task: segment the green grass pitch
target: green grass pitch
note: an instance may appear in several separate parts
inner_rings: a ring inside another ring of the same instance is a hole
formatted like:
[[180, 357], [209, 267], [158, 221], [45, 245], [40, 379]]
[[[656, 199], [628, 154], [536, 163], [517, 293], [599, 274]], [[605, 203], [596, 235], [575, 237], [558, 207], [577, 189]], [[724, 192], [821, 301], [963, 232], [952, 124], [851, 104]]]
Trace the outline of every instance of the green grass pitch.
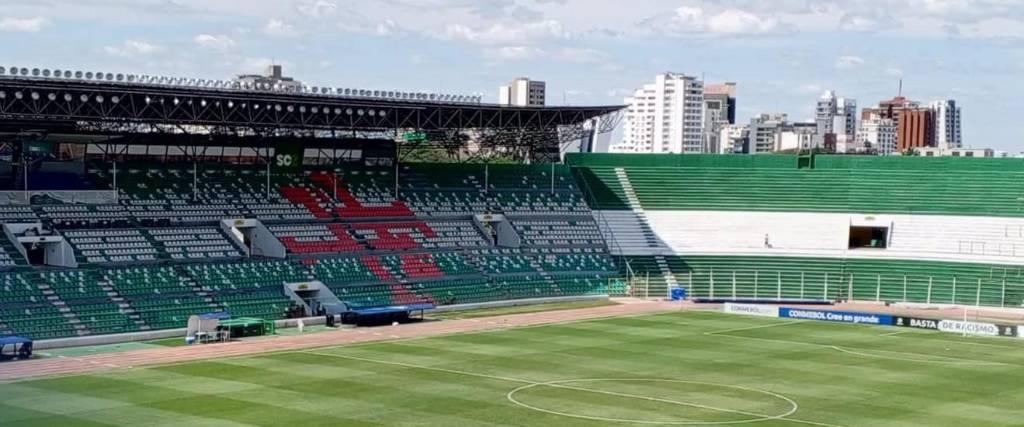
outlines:
[[733, 316], [708, 312], [677, 312], [643, 316], [612, 318], [446, 336], [277, 353], [0, 384], [0, 426], [376, 426], [569, 426], [644, 425], [856, 426], [950, 426], [963, 427], [1024, 425], [1024, 340], [969, 338], [917, 330]]

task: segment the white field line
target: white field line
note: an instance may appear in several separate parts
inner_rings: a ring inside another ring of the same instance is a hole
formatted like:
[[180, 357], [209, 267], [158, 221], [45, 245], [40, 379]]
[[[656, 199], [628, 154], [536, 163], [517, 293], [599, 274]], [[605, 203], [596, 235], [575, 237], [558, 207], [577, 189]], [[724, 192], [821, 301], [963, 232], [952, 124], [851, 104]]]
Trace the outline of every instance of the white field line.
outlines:
[[903, 334], [910, 332], [912, 332], [912, 330], [906, 329], [902, 330], [898, 330], [898, 331], [879, 334], [878, 336], [883, 337], [893, 336]]
[[[774, 416], [730, 409], [664, 399], [571, 386], [541, 382], [523, 379], [428, 366], [401, 362], [381, 360], [345, 355], [312, 351], [296, 351], [295, 353], [301, 353], [380, 364], [447, 373], [451, 374], [497, 380], [524, 384], [530, 386], [544, 386], [637, 399], [685, 406], [714, 411], [759, 417], [757, 420], [723, 422], [719, 424], [736, 424], [774, 419], [780, 419], [798, 423], [828, 427], [845, 427], [838, 425], [786, 418], [800, 408], [798, 404], [785, 396], [779, 395], [794, 406], [793, 410], [782, 416]], [[776, 393], [766, 392], [775, 396]], [[684, 422], [674, 424], [688, 424]], [[697, 422], [692, 424], [701, 424]]]
[[[741, 328], [719, 331], [705, 332], [704, 335], [713, 336], [720, 336], [738, 339], [752, 340], [785, 344], [795, 344], [828, 349], [844, 353], [866, 357], [914, 362], [949, 364], [981, 366], [1019, 366], [1015, 364], [992, 361], [981, 361], [969, 359], [932, 355], [927, 354], [874, 349], [868, 349], [852, 347], [841, 347], [835, 345], [796, 341], [734, 335], [727, 333], [781, 326], [804, 321], [793, 322], [765, 325], [757, 327]], [[893, 354], [909, 357], [898, 357], [866, 353], [864, 352], [877, 352]], [[928, 360], [921, 357], [939, 358], [944, 360]]]
[[702, 333], [705, 335], [711, 335], [724, 334], [734, 332], [762, 329], [778, 327], [807, 322], [806, 320], [794, 320], [781, 323], [770, 323], [770, 324], [736, 328], [730, 329], [706, 332]]

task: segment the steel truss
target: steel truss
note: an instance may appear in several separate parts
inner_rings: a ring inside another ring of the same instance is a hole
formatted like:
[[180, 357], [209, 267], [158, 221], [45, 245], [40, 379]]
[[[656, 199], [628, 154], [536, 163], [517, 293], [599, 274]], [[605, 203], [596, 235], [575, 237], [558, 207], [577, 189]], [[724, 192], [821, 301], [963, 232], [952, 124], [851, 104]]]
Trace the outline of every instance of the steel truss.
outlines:
[[519, 153], [545, 153], [553, 151], [566, 139], [582, 137], [591, 130], [589, 120], [602, 117], [598, 131], [605, 132], [614, 129], [621, 106], [520, 108], [486, 104], [458, 104], [331, 97], [306, 94], [281, 94], [194, 88], [180, 88], [112, 83], [21, 78], [1, 78], [0, 83], [0, 131], [15, 132], [34, 130], [50, 133], [89, 135], [163, 134], [319, 138], [356, 137], [363, 134], [389, 134], [396, 137], [404, 131], [425, 131], [430, 137], [415, 144], [431, 144], [455, 152], [455, 145], [476, 142], [483, 148], [500, 148]]

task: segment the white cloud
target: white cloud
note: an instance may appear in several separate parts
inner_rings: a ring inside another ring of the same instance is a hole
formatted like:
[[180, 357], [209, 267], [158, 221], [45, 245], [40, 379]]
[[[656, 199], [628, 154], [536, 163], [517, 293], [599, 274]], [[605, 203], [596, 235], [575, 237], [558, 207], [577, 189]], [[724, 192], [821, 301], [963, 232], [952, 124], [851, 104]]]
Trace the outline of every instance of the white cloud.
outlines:
[[301, 34], [299, 32], [292, 24], [290, 24], [281, 19], [275, 18], [270, 18], [263, 28], [263, 32], [268, 35], [276, 37], [295, 37]]
[[506, 61], [516, 61], [532, 59], [539, 56], [545, 52], [541, 49], [529, 46], [502, 46], [504, 47], [488, 48], [483, 50], [484, 57], [491, 60]]
[[864, 64], [866, 62], [862, 57], [850, 55], [845, 55], [839, 57], [834, 64], [836, 68], [843, 69], [848, 69], [857, 67]]
[[691, 6], [681, 6], [667, 17], [657, 17], [648, 19], [640, 23], [641, 28], [672, 35], [715, 35], [722, 36], [771, 33], [781, 30], [781, 25], [779, 20], [771, 16], [733, 8], [710, 12], [701, 7]]
[[483, 44], [520, 44], [544, 41], [569, 39], [571, 35], [560, 22], [553, 20], [545, 20], [520, 24], [499, 22], [488, 26], [475, 28], [462, 24], [454, 24], [448, 25], [440, 36], [444, 39], [464, 41]]
[[228, 50], [236, 46], [235, 40], [226, 35], [220, 34], [221, 35], [200, 34], [193, 38], [193, 42], [202, 47], [218, 50]]
[[119, 45], [104, 46], [103, 50], [111, 56], [124, 57], [128, 58], [132, 57], [152, 55], [162, 51], [164, 47], [140, 40], [127, 40]]
[[7, 17], [0, 19], [0, 31], [9, 32], [39, 32], [49, 23], [46, 19], [41, 17], [25, 18], [20, 18]]

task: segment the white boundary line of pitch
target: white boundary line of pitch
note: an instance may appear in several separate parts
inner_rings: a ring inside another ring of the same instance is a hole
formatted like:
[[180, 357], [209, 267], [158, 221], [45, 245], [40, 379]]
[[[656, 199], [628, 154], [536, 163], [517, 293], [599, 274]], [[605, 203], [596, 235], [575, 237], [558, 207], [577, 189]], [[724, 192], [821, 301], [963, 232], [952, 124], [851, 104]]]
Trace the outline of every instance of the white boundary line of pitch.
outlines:
[[[704, 332], [703, 335], [710, 336], [719, 336], [740, 339], [787, 344], [796, 344], [829, 349], [843, 353], [863, 357], [913, 362], [933, 363], [975, 366], [1019, 366], [1009, 363], [990, 361], [981, 361], [959, 358], [926, 354], [875, 349], [868, 349], [848, 347], [799, 341], [782, 340], [766, 338], [731, 335], [730, 332], [736, 332], [785, 326], [795, 324], [810, 322], [806, 320], [795, 320], [786, 322], [714, 331]], [[911, 357], [900, 357], [872, 354], [866, 352], [877, 352]], [[926, 357], [934, 359], [924, 359]]]
[[[776, 420], [826, 427], [845, 427], [838, 425], [798, 419], [788, 417], [799, 410], [799, 404], [786, 396], [769, 391], [735, 385], [704, 383], [704, 384], [736, 388], [769, 395], [785, 401], [792, 406], [785, 414], [769, 415], [672, 400], [585, 388], [561, 384], [567, 381], [596, 381], [596, 379], [582, 379], [544, 382], [444, 368], [402, 362], [381, 360], [338, 354], [313, 351], [294, 351], [300, 353], [379, 364], [440, 372], [523, 384], [523, 386], [510, 391], [506, 396], [511, 402], [522, 407], [556, 415], [610, 422], [627, 422], [637, 424], [676, 425], [734, 425]], [[567, 414], [535, 408], [521, 404], [512, 397], [516, 392], [526, 388], [540, 386], [559, 388], [671, 404], [727, 413], [758, 417], [746, 420], [713, 422], [709, 421], [690, 421], [672, 422], [633, 420], [629, 421], [609, 418], [581, 416], [576, 414]], [[666, 381], [666, 379], [648, 379], [654, 381]], [[670, 379], [667, 381], [683, 381]]]

